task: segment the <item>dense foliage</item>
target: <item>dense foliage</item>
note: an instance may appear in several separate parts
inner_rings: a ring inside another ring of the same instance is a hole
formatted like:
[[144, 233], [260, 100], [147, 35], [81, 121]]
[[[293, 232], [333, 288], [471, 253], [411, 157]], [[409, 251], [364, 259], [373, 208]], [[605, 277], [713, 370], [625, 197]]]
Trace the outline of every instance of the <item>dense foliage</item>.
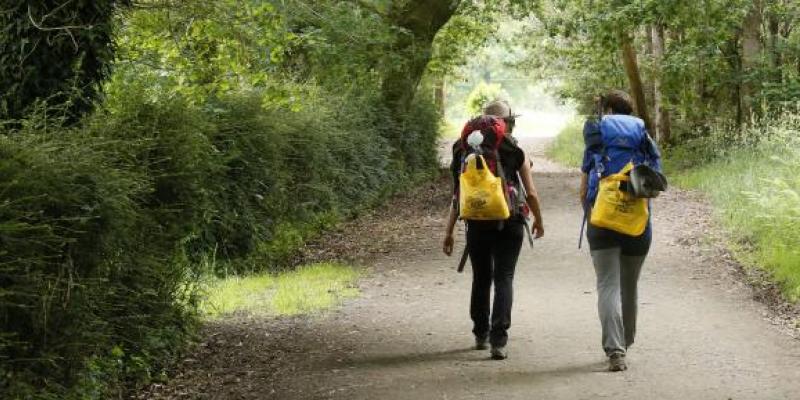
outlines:
[[[342, 2], [222, 0], [216, 2], [141, 0], [119, 13], [115, 2], [41, 2], [42, 8], [30, 7], [62, 30], [48, 31], [37, 21], [31, 28], [26, 5], [2, 6], [4, 50], [1, 63], [5, 88], [2, 117], [14, 119], [0, 124], [0, 214], [0, 390], [5, 398], [106, 398], [117, 395], [129, 384], [162, 379], [162, 370], [192, 334], [199, 292], [197, 283], [201, 276], [266, 271], [287, 267], [294, 253], [310, 235], [379, 202], [393, 192], [436, 170], [438, 116], [426, 95], [411, 99], [404, 109], [393, 109], [384, 97], [384, 82], [393, 66], [406, 61], [404, 51], [385, 51], [403, 31], [381, 14], [381, 8]], [[34, 51], [30, 58], [15, 58], [26, 40], [41, 40], [42, 55]]]
[[[717, 215], [727, 229], [731, 247], [744, 264], [766, 272], [771, 281], [777, 283], [788, 301], [800, 302], [800, 248], [796, 245], [800, 239], [800, 183], [796, 169], [800, 166], [800, 142], [796, 134], [800, 129], [798, 114], [792, 113], [757, 124], [736, 132], [715, 131], [709, 136], [673, 150], [667, 161], [676, 183], [705, 191], [715, 206]], [[737, 146], [725, 146], [735, 137]]]
[[[377, 131], [379, 121], [369, 114], [348, 120], [337, 117], [339, 111], [358, 112], [349, 104], [313, 104], [314, 115], [262, 109], [260, 96], [239, 96], [215, 101], [213, 113], [196, 108], [178, 98], [152, 102], [138, 96], [134, 88], [127, 88], [124, 103], [109, 105], [75, 129], [29, 125], [17, 132], [7, 132], [2, 144], [3, 210], [3, 295], [0, 304], [1, 347], [5, 360], [19, 360], [12, 364], [2, 364], [3, 374], [17, 391], [24, 382], [44, 386], [26, 374], [47, 373], [49, 385], [76, 385], [74, 373], [82, 369], [85, 355], [107, 355], [114, 348], [118, 357], [143, 364], [142, 378], [151, 379], [150, 364], [169, 355], [185, 337], [194, 303], [193, 279], [202, 273], [224, 272], [200, 270], [202, 257], [216, 256], [221, 260], [217, 265], [228, 270], [261, 270], [282, 265], [301, 242], [308, 223], [323, 223], [370, 203], [408, 179], [414, 168], [391, 168], [390, 149]], [[436, 117], [421, 110], [413, 126], [432, 127]]]
[[[665, 144], [669, 171], [675, 181], [707, 192], [714, 203], [723, 225], [728, 227], [736, 254], [747, 264], [762, 267], [790, 300], [800, 299], [800, 254], [796, 245], [800, 222], [797, 217], [800, 212], [800, 183], [796, 178], [798, 159], [796, 134], [798, 130], [797, 104], [800, 99], [800, 32], [796, 29], [800, 20], [800, 3], [792, 0], [621, 1], [612, 1], [601, 4], [587, 0], [546, 0], [535, 12], [540, 22], [531, 28], [530, 55], [525, 65], [543, 75], [561, 78], [563, 95], [583, 101], [585, 112], [592, 112], [589, 105], [593, 95], [613, 87], [631, 89], [635, 86], [623, 63], [632, 57], [640, 66], [646, 105], [638, 113], [651, 116], [650, 130]], [[551, 150], [562, 159], [576, 160], [568, 154], [581, 148], [578, 127], [569, 127]]]
[[791, 0], [712, 0], [700, 2], [680, 1], [635, 1], [623, 0], [600, 3], [589, 0], [545, 0], [534, 12], [540, 22], [531, 27], [528, 44], [531, 50], [526, 65], [548, 77], [558, 77], [563, 83], [563, 95], [585, 102], [598, 93], [609, 88], [630, 88], [623, 66], [622, 48], [626, 41], [631, 41], [640, 65], [647, 105], [647, 113], [653, 117], [652, 130], [663, 140], [679, 143], [689, 138], [707, 135], [717, 126], [741, 126], [761, 117], [786, 110], [800, 95], [797, 89], [800, 85], [800, 33], [795, 28], [800, 18], [800, 4]]
[[2, 0], [0, 4], [0, 119], [15, 119], [23, 117], [35, 102], [47, 102], [55, 104], [69, 103], [68, 107], [62, 108], [72, 122], [90, 110], [99, 93], [99, 82], [110, 74], [110, 64], [114, 57], [112, 41], [114, 12], [121, 6], [127, 4], [129, 0], [77, 1], [34, 0], [28, 1]]

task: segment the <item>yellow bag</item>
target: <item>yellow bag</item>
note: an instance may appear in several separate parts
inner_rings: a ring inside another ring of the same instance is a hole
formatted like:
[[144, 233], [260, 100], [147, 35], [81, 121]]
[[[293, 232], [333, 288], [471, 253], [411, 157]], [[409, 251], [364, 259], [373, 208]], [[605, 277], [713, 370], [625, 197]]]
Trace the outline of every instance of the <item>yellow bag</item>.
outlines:
[[[482, 155], [476, 156], [467, 156], [465, 169], [461, 174], [459, 179], [460, 191], [459, 199], [460, 211], [460, 218], [468, 220], [504, 220], [510, 218], [510, 212], [506, 198], [502, 179], [494, 175], [490, 170], [487, 163]], [[479, 156], [484, 168], [478, 169], [476, 164]]]
[[590, 221], [592, 225], [613, 230], [617, 232], [631, 236], [639, 236], [644, 233], [649, 217], [648, 203], [646, 198], [636, 198], [631, 194], [620, 189], [621, 182], [629, 181], [630, 177], [626, 174], [633, 169], [633, 163], [628, 163], [620, 172], [606, 177], [600, 180], [597, 197], [592, 210]]

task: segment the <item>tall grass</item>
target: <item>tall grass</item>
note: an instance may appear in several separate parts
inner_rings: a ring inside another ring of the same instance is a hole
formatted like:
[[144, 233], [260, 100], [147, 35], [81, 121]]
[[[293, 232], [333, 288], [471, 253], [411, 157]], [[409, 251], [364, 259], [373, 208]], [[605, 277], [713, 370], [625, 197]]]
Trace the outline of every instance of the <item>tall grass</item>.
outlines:
[[573, 167], [580, 167], [582, 160], [584, 148], [583, 135], [583, 122], [585, 121], [576, 118], [567, 124], [557, 136], [546, 150], [547, 157], [566, 166]]
[[[703, 163], [693, 158], [690, 151], [696, 154], [696, 150], [679, 149], [669, 159], [669, 164], [674, 172], [673, 181], [682, 186], [699, 189], [708, 194], [717, 211], [718, 216], [730, 232], [732, 244], [741, 258], [748, 264], [764, 268], [782, 288], [786, 298], [792, 301], [800, 301], [800, 194], [800, 158], [799, 141], [795, 136], [800, 124], [795, 117], [787, 116], [750, 129], [744, 133], [749, 142], [729, 146], [717, 145], [711, 160]], [[677, 169], [677, 165], [696, 165], [688, 169]], [[731, 137], [725, 133], [717, 133], [725, 137]]]

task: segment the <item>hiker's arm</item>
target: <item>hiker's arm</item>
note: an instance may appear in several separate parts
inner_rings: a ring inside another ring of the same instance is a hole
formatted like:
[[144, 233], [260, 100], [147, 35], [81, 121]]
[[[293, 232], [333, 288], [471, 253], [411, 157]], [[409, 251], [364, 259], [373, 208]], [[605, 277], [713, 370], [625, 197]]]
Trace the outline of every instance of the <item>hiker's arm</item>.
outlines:
[[522, 179], [522, 183], [527, 194], [526, 201], [534, 217], [534, 220], [531, 229], [535, 238], [541, 238], [544, 234], [544, 230], [542, 216], [540, 206], [539, 197], [533, 182], [531, 166], [528, 158], [526, 154], [523, 163], [519, 171]]
[[586, 198], [588, 190], [588, 179], [589, 175], [587, 173], [583, 173], [581, 179], [581, 181], [579, 191], [579, 202], [583, 207], [586, 200]]
[[453, 183], [453, 194], [446, 227], [445, 237], [443, 241], [443, 251], [448, 257], [452, 254], [454, 243], [454, 230], [458, 217], [458, 206], [456, 193], [459, 193], [459, 185], [460, 165], [459, 161], [460, 157], [454, 146], [453, 157], [450, 167]]
[[454, 230], [458, 215], [457, 209], [454, 203], [450, 208], [449, 215], [447, 223], [445, 236], [443, 244], [443, 250], [446, 255], [451, 256], [454, 245]]

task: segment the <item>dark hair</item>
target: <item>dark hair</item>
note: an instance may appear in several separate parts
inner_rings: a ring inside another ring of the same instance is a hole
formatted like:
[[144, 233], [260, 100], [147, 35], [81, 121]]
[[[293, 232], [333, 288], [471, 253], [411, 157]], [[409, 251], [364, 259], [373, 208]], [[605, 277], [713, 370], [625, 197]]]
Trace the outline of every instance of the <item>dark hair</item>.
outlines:
[[633, 114], [633, 103], [631, 97], [626, 92], [619, 90], [612, 90], [603, 96], [601, 100], [603, 103], [603, 108], [610, 108], [614, 114], [622, 114], [629, 115]]

